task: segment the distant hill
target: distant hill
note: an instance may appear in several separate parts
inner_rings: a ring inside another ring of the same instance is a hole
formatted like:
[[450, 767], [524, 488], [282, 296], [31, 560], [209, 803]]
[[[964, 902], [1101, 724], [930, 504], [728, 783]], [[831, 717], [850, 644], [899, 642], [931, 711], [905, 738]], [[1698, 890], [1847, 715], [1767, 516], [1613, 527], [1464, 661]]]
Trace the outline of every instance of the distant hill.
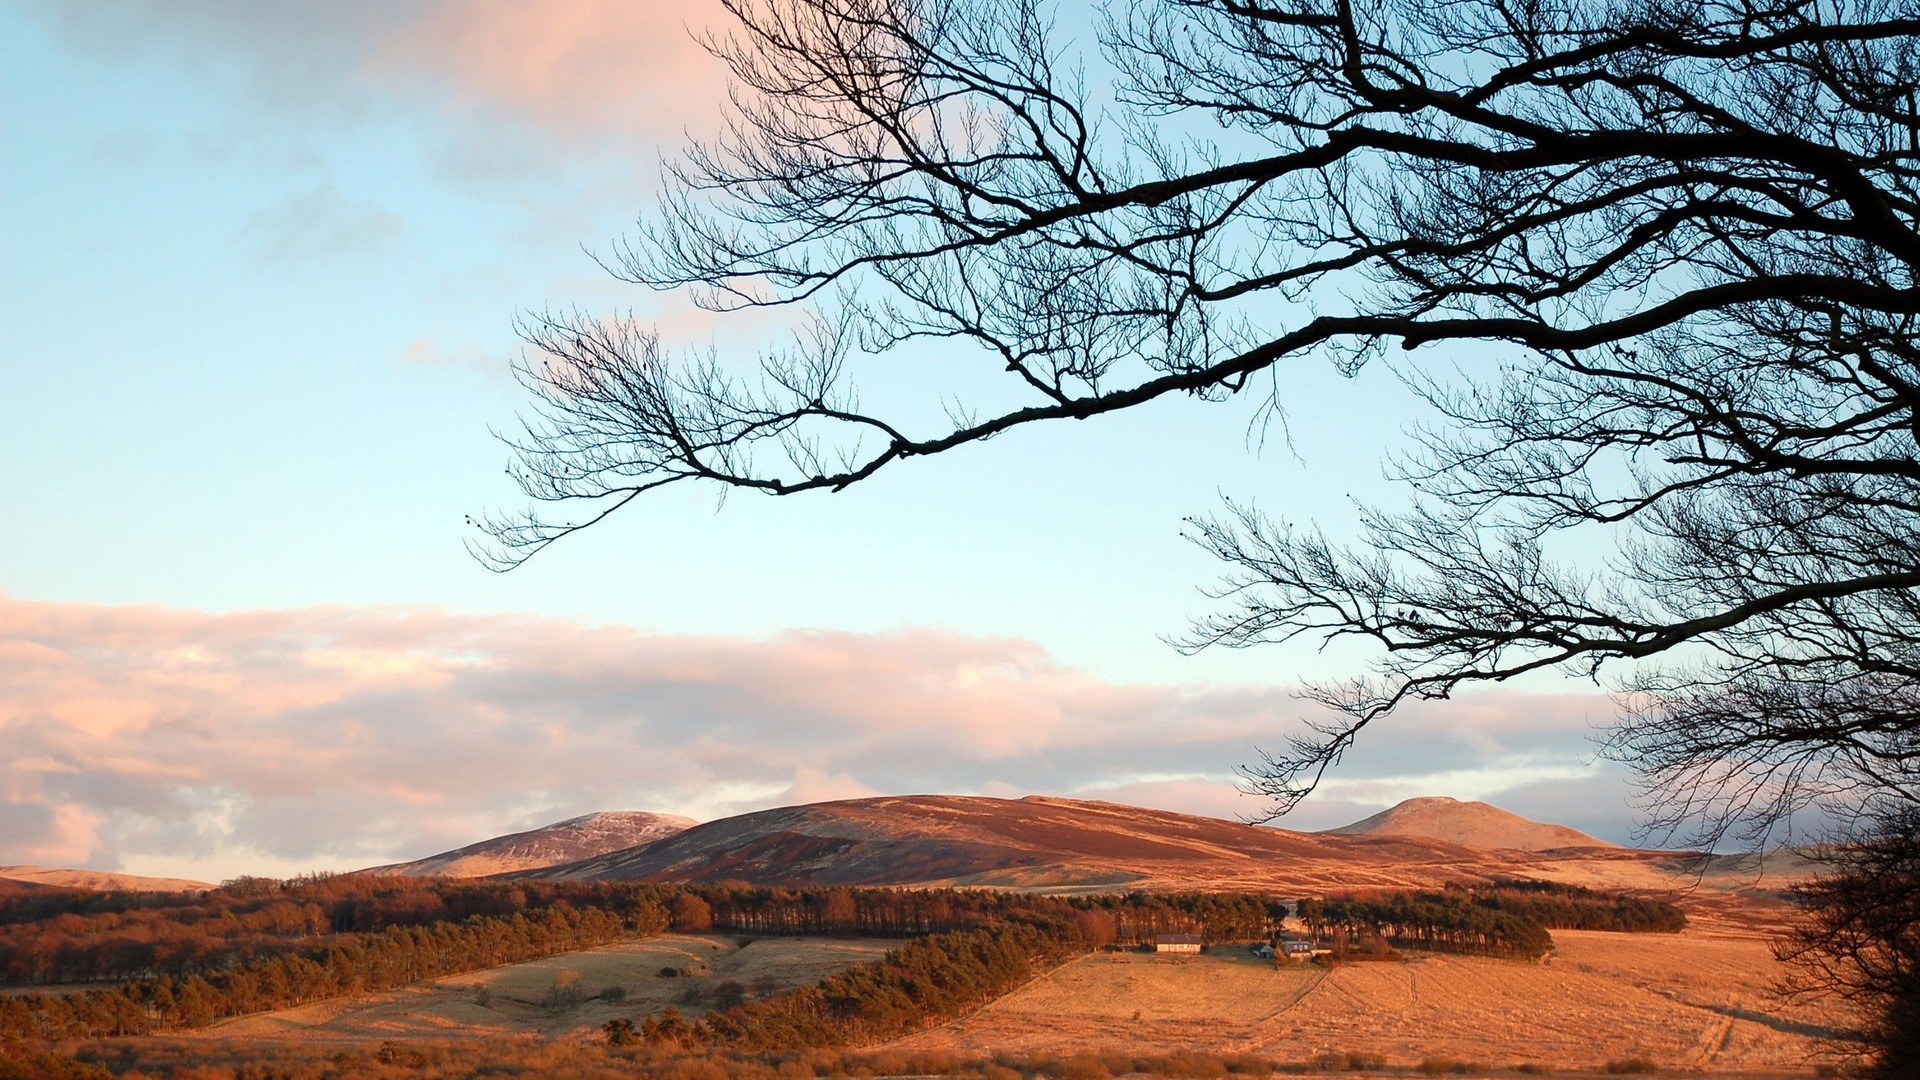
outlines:
[[1533, 821], [1482, 802], [1463, 802], [1446, 796], [1408, 799], [1385, 811], [1326, 832], [1333, 835], [1418, 837], [1441, 840], [1480, 850], [1514, 850], [1536, 852], [1567, 848], [1614, 848], [1612, 844], [1564, 826]]
[[573, 818], [532, 830], [493, 838], [414, 861], [370, 868], [362, 872], [414, 876], [478, 877], [554, 866], [646, 844], [678, 833], [696, 824], [693, 818], [639, 811], [606, 811]]
[[977, 885], [1044, 888], [1110, 888], [1146, 883], [1195, 888], [1264, 881], [1276, 888], [1424, 884], [1494, 875], [1499, 868], [1470, 849], [1430, 839], [1312, 834], [1110, 803], [1034, 797], [1017, 800], [956, 796], [901, 796], [838, 801], [760, 811], [708, 823], [642, 846], [510, 877], [608, 880], [737, 881], [768, 885]]
[[154, 877], [81, 869], [63, 869], [24, 865], [0, 866], [0, 879], [45, 887], [86, 889], [100, 891], [135, 891], [158, 892], [203, 891], [215, 888], [210, 884], [192, 880]]

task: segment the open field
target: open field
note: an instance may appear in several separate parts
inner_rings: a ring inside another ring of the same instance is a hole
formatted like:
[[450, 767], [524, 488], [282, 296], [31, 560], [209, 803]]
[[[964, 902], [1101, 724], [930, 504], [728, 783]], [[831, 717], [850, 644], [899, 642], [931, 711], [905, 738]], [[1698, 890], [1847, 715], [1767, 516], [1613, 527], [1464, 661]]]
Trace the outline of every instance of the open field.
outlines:
[[[1329, 1053], [1375, 1055], [1395, 1076], [1431, 1057], [1473, 1062], [1504, 1076], [1523, 1063], [1561, 1073], [1594, 1075], [1614, 1060], [1646, 1059], [1665, 1072], [1751, 1080], [1809, 1077], [1823, 1058], [1819, 1037], [1835, 1019], [1811, 1007], [1785, 1005], [1770, 992], [1779, 971], [1763, 936], [1722, 925], [1671, 935], [1555, 931], [1555, 951], [1545, 963], [1414, 953], [1409, 961], [1277, 968], [1236, 949], [1180, 958], [1108, 951], [1074, 960], [965, 1018], [877, 1047], [876, 1051], [971, 1061], [986, 1052], [1034, 1062], [1072, 1055], [1146, 1058], [1189, 1053], [1222, 1060], [1253, 1054], [1276, 1063], [1306, 1063]], [[471, 973], [397, 990], [236, 1019], [167, 1040], [171, 1060], [195, 1060], [189, 1043], [236, 1062], [330, 1046], [369, 1052], [388, 1041], [424, 1047], [525, 1046], [606, 1050], [598, 1030], [610, 1018], [636, 1019], [670, 1006], [697, 1013], [714, 1004], [714, 989], [729, 980], [760, 994], [802, 985], [846, 966], [876, 959], [896, 941], [821, 937], [741, 939], [716, 935], [670, 935]], [[145, 1060], [137, 1039], [96, 1059]], [[661, 968], [689, 969], [688, 976], [661, 977]]]
[[1251, 1052], [1281, 1060], [1304, 1060], [1325, 1052], [1370, 1052], [1402, 1066], [1439, 1056], [1500, 1067], [1526, 1062], [1558, 1068], [1594, 1068], [1616, 1059], [1645, 1058], [1665, 1067], [1724, 1074], [1806, 1074], [1818, 1059], [1822, 1016], [1812, 1010], [1783, 1007], [1769, 992], [1778, 969], [1763, 939], [1712, 933], [1672, 936], [1556, 931], [1557, 953], [1545, 964], [1434, 954], [1403, 963], [1350, 964], [1332, 971], [1307, 966], [1279, 970], [1241, 954], [1219, 953], [1190, 959], [1107, 952], [1075, 961], [965, 1019], [893, 1044], [903, 1049], [930, 1050], [987, 1046], [1022, 1053], [1080, 1053], [1110, 1049]]
[[[1099, 1052], [1253, 1054], [1296, 1063], [1329, 1052], [1376, 1054], [1401, 1067], [1440, 1056], [1498, 1067], [1529, 1063], [1562, 1069], [1592, 1069], [1628, 1057], [1711, 1075], [1806, 1075], [1821, 1058], [1820, 1036], [1835, 1020], [1814, 1007], [1785, 1005], [1771, 992], [1779, 971], [1763, 936], [1720, 923], [1669, 935], [1555, 931], [1555, 953], [1544, 963], [1416, 953], [1411, 962], [1277, 968], [1237, 951], [1178, 958], [1130, 952], [1102, 952], [1070, 963], [968, 1017], [888, 1045], [890, 1049], [971, 1053], [986, 1049], [1024, 1056]], [[760, 994], [812, 982], [832, 971], [880, 957], [894, 941], [831, 938], [738, 939], [714, 935], [671, 935], [456, 976], [413, 987], [227, 1021], [196, 1033], [203, 1039], [347, 1043], [449, 1039], [594, 1037], [610, 1018], [637, 1018], [672, 1005], [695, 1014], [713, 1005], [713, 989], [729, 979]], [[687, 977], [661, 978], [662, 967], [689, 969]]]
[[[672, 1006], [697, 1014], [711, 1007], [713, 989], [729, 979], [752, 991], [772, 992], [814, 982], [835, 970], [877, 959], [898, 942], [874, 939], [763, 938], [742, 946], [735, 937], [668, 935], [445, 978], [396, 990], [235, 1018], [192, 1033], [196, 1037], [219, 1039], [296, 1039], [341, 1042], [453, 1038], [597, 1036], [601, 1024], [618, 1017], [635, 1018]], [[692, 970], [688, 977], [662, 978], [658, 972], [667, 967]], [[616, 986], [625, 994], [612, 1001], [605, 993]]]

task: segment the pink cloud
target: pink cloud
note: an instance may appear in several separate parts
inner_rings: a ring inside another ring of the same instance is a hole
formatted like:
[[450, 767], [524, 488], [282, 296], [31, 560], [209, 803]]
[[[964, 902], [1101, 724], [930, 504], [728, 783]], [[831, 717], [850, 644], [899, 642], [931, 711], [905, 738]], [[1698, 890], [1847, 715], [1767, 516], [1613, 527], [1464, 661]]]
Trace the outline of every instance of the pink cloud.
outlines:
[[694, 34], [712, 26], [724, 15], [714, 0], [632, 3], [625, 0], [481, 0], [430, 4], [420, 16], [383, 29], [371, 44], [361, 73], [378, 84], [405, 84], [424, 79], [437, 84], [457, 102], [472, 107], [504, 111], [561, 133], [619, 131], [654, 136], [677, 134], [687, 123], [709, 121], [725, 93], [721, 66], [695, 41]]
[[424, 368], [461, 369], [504, 382], [509, 376], [509, 361], [492, 355], [479, 345], [453, 333], [445, 325], [436, 325], [432, 331], [413, 340], [402, 350], [400, 358], [403, 363]]
[[50, 22], [76, 49], [111, 60], [157, 52], [183, 54], [195, 66], [239, 66], [250, 82], [251, 98], [278, 109], [348, 117], [362, 115], [384, 98], [421, 96], [451, 109], [513, 119], [562, 137], [654, 139], [710, 122], [724, 96], [722, 68], [693, 37], [726, 18], [716, 0], [437, 0], [408, 4], [353, 0], [323, 5], [260, 4], [247, 0], [130, 0], [109, 9], [67, 4], [41, 4]]
[[[883, 634], [799, 630], [763, 639], [683, 636], [514, 615], [463, 615], [425, 608], [324, 608], [215, 614], [159, 608], [0, 600], [0, 806], [0, 862], [53, 861], [213, 878], [261, 868], [342, 868], [412, 857], [595, 809], [635, 808], [711, 817], [799, 801], [913, 791], [1075, 794], [1227, 816], [1258, 807], [1234, 794], [1232, 768], [1293, 725], [1300, 704], [1279, 688], [1114, 684], [1057, 663], [1036, 643], [914, 628]], [[1419, 763], [1467, 754], [1443, 723], [1393, 729], [1400, 736], [1376, 757], [1398, 785], [1418, 784]], [[1550, 724], [1523, 752], [1561, 742], [1562, 758], [1583, 752]], [[1537, 701], [1516, 699], [1516, 712], [1538, 717]]]

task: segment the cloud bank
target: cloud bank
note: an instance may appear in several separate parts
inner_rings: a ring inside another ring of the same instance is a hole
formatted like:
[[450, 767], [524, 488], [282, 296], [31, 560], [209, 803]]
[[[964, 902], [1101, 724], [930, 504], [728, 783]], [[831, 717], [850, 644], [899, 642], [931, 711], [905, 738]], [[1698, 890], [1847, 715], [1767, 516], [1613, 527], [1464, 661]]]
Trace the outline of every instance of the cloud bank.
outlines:
[[[1260, 808], [1234, 791], [1232, 769], [1297, 724], [1302, 704], [1280, 688], [1114, 684], [1056, 663], [1035, 643], [913, 628], [881, 635], [802, 630], [764, 639], [695, 637], [516, 615], [468, 615], [423, 608], [323, 608], [215, 614], [160, 608], [0, 600], [0, 860], [206, 877], [357, 866], [409, 858], [597, 809], [648, 809], [711, 818], [775, 805], [884, 793], [1062, 794], [1229, 816]], [[1607, 715], [1603, 697], [1495, 694], [1395, 719], [1288, 826], [1339, 825], [1418, 793], [1489, 799], [1526, 814], [1538, 803], [1556, 820], [1621, 840], [1628, 815], [1619, 776], [1589, 763], [1588, 724]]]

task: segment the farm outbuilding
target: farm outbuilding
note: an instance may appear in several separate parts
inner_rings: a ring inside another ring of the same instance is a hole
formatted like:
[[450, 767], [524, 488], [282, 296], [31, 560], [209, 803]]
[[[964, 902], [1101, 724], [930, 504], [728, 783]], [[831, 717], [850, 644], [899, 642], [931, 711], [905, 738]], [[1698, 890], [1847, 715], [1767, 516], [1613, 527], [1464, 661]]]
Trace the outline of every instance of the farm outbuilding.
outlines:
[[1201, 953], [1203, 940], [1200, 934], [1161, 934], [1156, 936], [1153, 950], [1157, 953]]

